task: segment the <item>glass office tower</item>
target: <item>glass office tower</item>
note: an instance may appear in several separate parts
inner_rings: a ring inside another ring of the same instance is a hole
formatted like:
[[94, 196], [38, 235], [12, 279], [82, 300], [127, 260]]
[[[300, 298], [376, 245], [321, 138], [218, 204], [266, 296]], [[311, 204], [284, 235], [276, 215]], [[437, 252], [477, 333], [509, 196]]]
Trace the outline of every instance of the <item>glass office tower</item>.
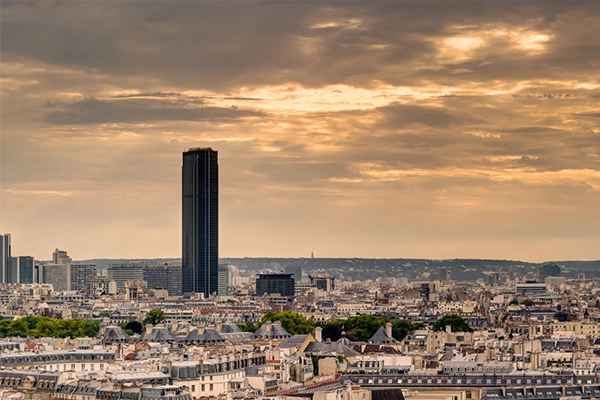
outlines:
[[183, 153], [182, 184], [182, 292], [188, 292], [203, 293], [205, 297], [215, 294], [218, 290], [218, 152], [208, 148], [193, 148]]

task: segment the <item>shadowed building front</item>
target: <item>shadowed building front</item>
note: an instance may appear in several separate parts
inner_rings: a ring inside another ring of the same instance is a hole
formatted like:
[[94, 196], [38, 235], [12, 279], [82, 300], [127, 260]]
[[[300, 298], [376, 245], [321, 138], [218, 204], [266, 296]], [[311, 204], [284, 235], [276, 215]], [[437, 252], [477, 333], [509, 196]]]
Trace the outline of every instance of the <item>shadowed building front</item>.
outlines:
[[182, 289], [184, 293], [190, 292], [201, 293], [208, 297], [218, 291], [218, 153], [210, 148], [193, 148], [183, 153], [182, 185]]

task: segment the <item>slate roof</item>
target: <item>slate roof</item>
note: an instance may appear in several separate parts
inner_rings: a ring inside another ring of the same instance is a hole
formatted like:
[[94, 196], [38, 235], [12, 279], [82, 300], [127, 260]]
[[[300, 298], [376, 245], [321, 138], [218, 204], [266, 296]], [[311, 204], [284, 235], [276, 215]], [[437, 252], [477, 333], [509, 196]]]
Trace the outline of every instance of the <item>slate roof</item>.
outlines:
[[482, 396], [482, 400], [540, 399], [579, 398], [596, 398], [600, 397], [600, 386], [596, 385], [586, 385], [584, 386], [568, 386], [564, 388], [565, 393], [563, 394], [562, 387], [558, 386], [537, 387], [535, 394], [533, 388], [518, 388], [492, 389], [486, 390]]
[[298, 349], [300, 348], [308, 336], [309, 335], [294, 335], [287, 339], [279, 345], [279, 348], [289, 348], [294, 347]]
[[373, 344], [371, 343], [378, 344], [395, 344], [399, 343], [397, 340], [392, 337], [388, 336], [385, 327], [380, 327], [376, 333], [369, 339], [368, 343]]
[[104, 334], [98, 334], [98, 338], [105, 344], [120, 343], [128, 343], [131, 337], [118, 326], [112, 325], [105, 328]]
[[342, 331], [341, 337], [338, 341], [338, 342], [347, 346], [351, 346], [352, 344], [352, 342], [348, 339], [345, 331]]
[[0, 371], [0, 386], [8, 388], [13, 388], [18, 389], [22, 387], [23, 381], [28, 380], [33, 383], [33, 388], [39, 390], [55, 390], [60, 377], [62, 373], [56, 372], [51, 372], [30, 370], [4, 369]]
[[172, 342], [176, 340], [175, 336], [171, 332], [168, 328], [163, 325], [158, 325], [154, 327], [149, 335], [145, 331], [141, 337], [141, 341], [165, 343], [166, 342]]
[[221, 332], [220, 335], [226, 340], [231, 342], [235, 344], [240, 344], [246, 342], [247, 340], [252, 338], [252, 333], [248, 332], [241, 332], [237, 333], [225, 333]]
[[311, 353], [333, 353], [347, 357], [354, 357], [359, 355], [359, 353], [347, 346], [339, 342], [326, 342], [310, 342], [304, 352]]
[[271, 328], [270, 332], [267, 332], [267, 328], [268, 324], [264, 324], [255, 332], [253, 336], [254, 338], [271, 339], [286, 339], [292, 337], [281, 325], [280, 321], [276, 321], [271, 324]]
[[211, 344], [222, 343], [226, 341], [215, 329], [211, 328], [206, 328], [203, 332], [199, 332], [198, 327], [190, 331], [188, 335], [184, 338], [182, 340], [186, 342], [190, 342], [204, 344]]
[[241, 333], [243, 332], [236, 324], [232, 323], [223, 323], [221, 327], [221, 333]]

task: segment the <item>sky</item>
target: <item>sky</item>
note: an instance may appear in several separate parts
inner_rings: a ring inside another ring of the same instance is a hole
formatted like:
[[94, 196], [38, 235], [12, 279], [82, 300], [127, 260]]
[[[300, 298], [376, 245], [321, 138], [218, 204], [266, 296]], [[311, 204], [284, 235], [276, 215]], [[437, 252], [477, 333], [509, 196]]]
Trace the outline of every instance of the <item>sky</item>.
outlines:
[[191, 147], [211, 147], [220, 153], [220, 257], [262, 256], [289, 257], [332, 257], [496, 258], [535, 261], [600, 258], [600, 2], [520, 1], [450, 1], [220, 2], [198, 1], [27, 2], [1, 1], [1, 41], [0, 124], [1, 140], [0, 233], [12, 233], [13, 254], [49, 259], [55, 248], [67, 250], [72, 259], [181, 257], [181, 153]]

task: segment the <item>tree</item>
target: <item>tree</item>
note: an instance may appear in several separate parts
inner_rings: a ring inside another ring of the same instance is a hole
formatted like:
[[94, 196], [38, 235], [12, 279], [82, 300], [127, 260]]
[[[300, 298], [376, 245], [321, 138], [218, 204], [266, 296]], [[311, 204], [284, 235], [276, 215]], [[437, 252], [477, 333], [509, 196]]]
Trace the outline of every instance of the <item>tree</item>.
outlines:
[[130, 320], [130, 321], [126, 323], [124, 328], [125, 330], [129, 330], [134, 334], [139, 334], [143, 331], [143, 326], [139, 321], [135, 320]]
[[166, 321], [166, 317], [164, 311], [163, 311], [159, 308], [153, 308], [147, 312], [142, 322], [143, 322], [144, 325], [156, 325]]
[[523, 305], [527, 307], [530, 307], [534, 305], [534, 301], [530, 299], [523, 299], [525, 300], [521, 301], [521, 305]]
[[376, 333], [378, 329], [386, 324], [390, 320], [378, 318], [373, 315], [367, 314], [363, 314], [347, 319], [345, 326], [346, 333], [349, 339], [353, 341], [367, 341]]
[[58, 320], [43, 316], [29, 316], [23, 318], [10, 321], [0, 321], [0, 337], [28, 336], [41, 337], [70, 337], [74, 338], [79, 337], [92, 337], [96, 335], [99, 330], [99, 324], [97, 321], [80, 319]]
[[301, 334], [308, 334], [315, 330], [315, 325], [314, 321], [308, 320], [304, 315], [292, 312], [293, 311], [284, 311], [280, 313], [268, 312], [260, 319], [260, 325], [261, 325], [268, 321], [274, 322], [275, 321], [280, 321], [283, 328], [292, 335]]
[[335, 320], [331, 320], [321, 325], [322, 331], [322, 335], [323, 339], [329, 339], [332, 341], [336, 341], [340, 339], [342, 332], [347, 320], [343, 319], [337, 319]]
[[28, 336], [28, 331], [29, 331], [27, 323], [22, 319], [19, 319], [11, 321], [7, 334], [8, 337], [14, 337], [18, 336], [20, 337], [24, 337]]
[[251, 321], [249, 321], [242, 323], [238, 323], [237, 326], [244, 332], [249, 332], [254, 333], [258, 329], [258, 325]]
[[396, 340], [401, 341], [409, 334], [413, 332], [417, 329], [423, 328], [424, 324], [420, 322], [413, 323], [413, 322], [406, 320], [398, 320], [393, 322], [392, 327], [392, 335]]
[[446, 314], [435, 322], [432, 328], [435, 331], [441, 330], [445, 330], [446, 326], [450, 325], [453, 332], [472, 332], [472, 330], [466, 321], [461, 317], [457, 314]]

